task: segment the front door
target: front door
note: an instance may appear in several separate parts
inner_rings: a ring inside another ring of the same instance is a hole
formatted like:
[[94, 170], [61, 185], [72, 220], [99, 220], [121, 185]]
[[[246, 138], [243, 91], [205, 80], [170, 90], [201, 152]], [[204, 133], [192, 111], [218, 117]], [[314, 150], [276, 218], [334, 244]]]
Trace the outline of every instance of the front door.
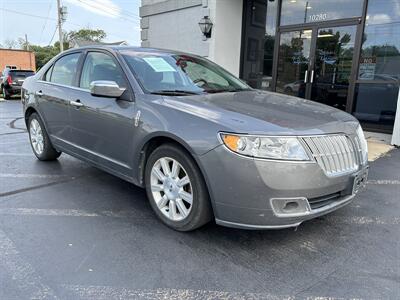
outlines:
[[296, 30], [281, 30], [278, 49], [278, 57], [276, 77], [276, 91], [282, 93], [313, 100], [318, 102], [327, 104], [340, 109], [345, 110], [348, 102], [349, 92], [352, 87], [354, 75], [352, 70], [357, 30], [358, 24], [344, 25], [338, 25], [332, 26], [313, 25]]
[[[119, 64], [113, 56], [107, 52], [95, 51], [91, 51], [87, 53], [83, 66], [79, 82], [80, 91], [71, 104], [70, 108], [71, 122], [71, 134], [75, 148], [74, 152], [122, 175], [131, 176], [131, 168], [134, 131], [135, 131], [134, 120], [136, 112], [136, 107], [135, 102], [130, 101], [131, 97], [128, 82]], [[95, 96], [90, 93], [90, 84], [94, 81], [103, 81], [101, 80], [114, 81], [122, 88], [126, 88], [126, 92], [118, 99], [98, 96]]]

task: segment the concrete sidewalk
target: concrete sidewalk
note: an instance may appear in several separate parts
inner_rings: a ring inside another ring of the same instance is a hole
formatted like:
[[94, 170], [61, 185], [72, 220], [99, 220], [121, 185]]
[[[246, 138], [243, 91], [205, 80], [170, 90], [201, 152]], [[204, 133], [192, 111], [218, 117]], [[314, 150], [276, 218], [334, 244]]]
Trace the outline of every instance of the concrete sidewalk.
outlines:
[[392, 136], [388, 134], [377, 133], [369, 132], [364, 132], [368, 145], [368, 159], [370, 162], [375, 160], [383, 156], [390, 151], [395, 148], [395, 147], [390, 144]]

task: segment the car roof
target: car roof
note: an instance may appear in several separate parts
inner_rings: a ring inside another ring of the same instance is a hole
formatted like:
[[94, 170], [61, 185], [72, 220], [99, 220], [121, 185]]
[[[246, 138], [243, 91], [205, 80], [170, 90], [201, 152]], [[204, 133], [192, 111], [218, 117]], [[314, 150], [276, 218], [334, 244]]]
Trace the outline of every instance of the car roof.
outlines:
[[135, 52], [142, 53], [150, 53], [154, 54], [158, 53], [160, 54], [181, 55], [187, 55], [196, 56], [198, 55], [183, 52], [179, 51], [166, 49], [156, 48], [149, 48], [141, 47], [129, 46], [101, 45], [95, 45], [91, 46], [85, 46], [77, 48], [72, 48], [62, 53], [73, 52], [73, 51], [86, 50], [111, 50], [115, 51], [126, 50], [131, 50]]

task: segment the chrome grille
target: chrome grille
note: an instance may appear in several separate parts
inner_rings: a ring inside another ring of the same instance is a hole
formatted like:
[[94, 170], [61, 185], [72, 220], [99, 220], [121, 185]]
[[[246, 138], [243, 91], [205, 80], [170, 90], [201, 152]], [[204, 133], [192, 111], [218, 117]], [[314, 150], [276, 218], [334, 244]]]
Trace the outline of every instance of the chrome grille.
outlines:
[[324, 136], [318, 136], [304, 137], [303, 139], [308, 146], [313, 156], [319, 165], [329, 177], [339, 175], [357, 170], [361, 160], [361, 151], [359, 140], [358, 142], [356, 137], [353, 142], [349, 137], [343, 135], [328, 135]]

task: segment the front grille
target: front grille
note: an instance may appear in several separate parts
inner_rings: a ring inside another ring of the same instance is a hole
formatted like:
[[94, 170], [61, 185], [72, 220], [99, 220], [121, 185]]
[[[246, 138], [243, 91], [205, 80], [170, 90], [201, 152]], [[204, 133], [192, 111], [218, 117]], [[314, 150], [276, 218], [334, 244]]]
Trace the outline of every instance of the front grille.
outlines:
[[303, 139], [309, 148], [313, 156], [319, 165], [328, 176], [334, 176], [352, 172], [358, 169], [358, 167], [361, 162], [361, 150], [360, 143], [355, 137], [354, 143], [348, 136], [342, 135], [327, 135], [325, 136], [318, 136], [304, 137]]
[[335, 202], [336, 201], [341, 197], [341, 193], [339, 192], [337, 193], [335, 193], [319, 197], [316, 198], [312, 198], [308, 199], [311, 209], [317, 209], [328, 205]]

